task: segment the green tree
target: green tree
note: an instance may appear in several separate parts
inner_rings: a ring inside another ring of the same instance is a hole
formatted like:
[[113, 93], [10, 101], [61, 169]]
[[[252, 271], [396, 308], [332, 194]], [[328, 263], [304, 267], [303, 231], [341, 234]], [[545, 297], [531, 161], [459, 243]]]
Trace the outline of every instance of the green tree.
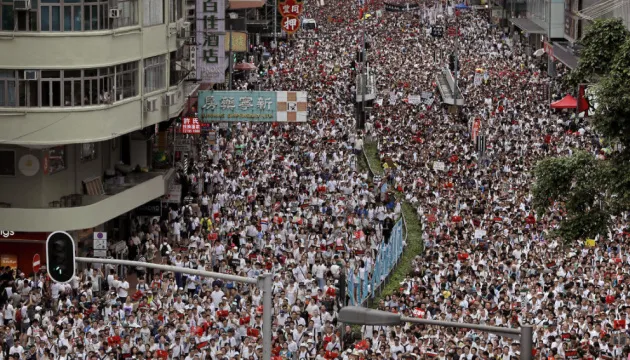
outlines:
[[579, 55], [578, 67], [571, 72], [566, 80], [569, 85], [574, 88], [580, 83], [596, 81], [598, 77], [608, 74], [611, 66], [621, 47], [630, 36], [630, 32], [625, 27], [621, 19], [596, 19], [590, 26], [582, 39], [577, 42], [582, 48]]
[[555, 234], [567, 241], [606, 234], [612, 216], [630, 210], [630, 34], [621, 21], [616, 19], [596, 20], [579, 43], [584, 47], [581, 52], [577, 70], [569, 75], [571, 83], [590, 82], [595, 90], [595, 97], [598, 107], [589, 120], [606, 149], [606, 160], [599, 160], [593, 154], [582, 151], [576, 151], [570, 156], [546, 158], [538, 163], [534, 172], [536, 180], [533, 187], [534, 207], [539, 214], [561, 213], [562, 221]]

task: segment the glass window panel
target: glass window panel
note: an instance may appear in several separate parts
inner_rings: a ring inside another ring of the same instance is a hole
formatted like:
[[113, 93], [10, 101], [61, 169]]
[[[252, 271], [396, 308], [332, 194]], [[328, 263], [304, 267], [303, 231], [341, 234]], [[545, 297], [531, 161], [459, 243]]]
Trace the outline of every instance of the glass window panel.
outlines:
[[40, 13], [41, 21], [41, 31], [50, 31], [50, 22], [49, 18], [50, 16], [50, 8], [47, 6], [42, 6], [41, 9], [41, 15]]
[[84, 26], [86, 31], [91, 30], [92, 30], [91, 25], [90, 16], [91, 18], [91, 6], [85, 6], [84, 9]]
[[80, 80], [74, 80], [73, 83], [73, 100], [74, 106], [81, 106], [82, 92], [82, 81]]
[[58, 107], [62, 105], [62, 94], [61, 81], [51, 81], [52, 106], [54, 106]]
[[97, 80], [92, 80], [90, 86], [91, 86], [90, 90], [91, 96], [92, 105], [93, 103], [95, 105], [99, 103], [98, 100], [98, 94], [99, 96], [98, 89], [98, 85], [99, 81]]
[[64, 31], [72, 31], [72, 6], [65, 6], [64, 9]]
[[81, 12], [82, 7], [80, 6], [74, 6], [74, 31], [81, 31], [82, 29], [82, 24], [81, 26], [82, 21]]
[[64, 73], [64, 79], [73, 78], [81, 78], [81, 70], [65, 70]]
[[47, 3], [60, 3], [60, 0], [40, 0], [42, 4]]
[[4, 80], [0, 80], [0, 107], [5, 106], [6, 106], [6, 100], [5, 100], [7, 96], [6, 91], [6, 82], [8, 82]]
[[94, 77], [98, 75], [98, 69], [94, 68], [95, 69], [88, 69], [84, 70], [84, 76], [87, 77]]
[[27, 92], [28, 102], [27, 106], [35, 107], [40, 106], [38, 87], [38, 82], [36, 81], [28, 81], [24, 83], [27, 88]]
[[92, 5], [91, 8], [91, 29], [93, 30], [97, 30], [99, 29], [98, 24], [98, 5]]
[[84, 83], [84, 90], [85, 92], [83, 96], [83, 105], [91, 105], [92, 103], [91, 84], [92, 80], [85, 80]]
[[72, 98], [73, 100], [72, 93], [72, 81], [64, 81], [63, 93], [64, 101], [64, 106], [72, 106]]
[[41, 95], [42, 105], [43, 107], [47, 107], [51, 106], [50, 97], [51, 99], [51, 91], [50, 82], [48, 81], [42, 81], [41, 84], [41, 92], [40, 90]]
[[8, 78], [12, 79], [15, 78], [15, 71], [13, 70], [0, 70], [0, 78]]
[[65, 5], [66, 4], [71, 3], [81, 3], [81, 0], [64, 0]]
[[27, 87], [27, 83], [24, 81], [20, 81], [19, 84], [19, 106], [23, 107], [27, 105], [27, 90], [26, 92]]
[[9, 106], [16, 106], [16, 81], [12, 80], [8, 81], [7, 82], [7, 93], [8, 91], [7, 104]]
[[58, 70], [44, 70], [42, 71], [41, 72], [41, 77], [44, 78], [53, 78], [57, 79], [61, 78], [61, 72]]
[[108, 23], [109, 25], [108, 10], [108, 5], [106, 4], [101, 4], [99, 7], [99, 21], [100, 25], [99, 29], [105, 29], [109, 28]]
[[0, 26], [2, 31], [3, 30], [8, 30], [10, 31], [14, 30], [14, 17], [13, 6], [11, 5], [2, 5], [1, 10], [2, 17]]

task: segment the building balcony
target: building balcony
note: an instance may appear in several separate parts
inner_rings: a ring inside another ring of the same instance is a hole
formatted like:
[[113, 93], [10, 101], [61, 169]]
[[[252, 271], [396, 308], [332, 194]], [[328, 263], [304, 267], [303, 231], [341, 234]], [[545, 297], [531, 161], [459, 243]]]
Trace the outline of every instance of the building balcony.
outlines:
[[176, 36], [177, 24], [173, 23], [144, 27], [137, 25], [112, 30], [57, 32], [0, 31], [0, 41], [2, 48], [0, 55], [0, 62], [3, 68], [18, 69], [55, 69], [61, 66], [68, 68], [92, 68], [108, 66], [139, 60], [143, 58], [166, 53], [176, 48], [177, 42]]
[[0, 144], [25, 145], [55, 145], [94, 142], [108, 140], [158, 123], [179, 115], [184, 107], [188, 96], [194, 89], [191, 85], [180, 81], [178, 85], [151, 92], [147, 95], [130, 97], [119, 101], [112, 100], [107, 103], [86, 106], [50, 107], [0, 107]]
[[60, 230], [70, 231], [95, 227], [150, 201], [165, 195], [174, 180], [175, 171], [171, 169], [167, 171], [159, 171], [143, 173], [129, 173], [123, 177], [113, 178], [102, 183], [100, 178], [84, 181], [86, 190], [89, 195], [68, 195], [50, 203], [48, 208], [18, 208], [8, 207], [0, 208], [0, 228], [10, 231], [49, 232]]

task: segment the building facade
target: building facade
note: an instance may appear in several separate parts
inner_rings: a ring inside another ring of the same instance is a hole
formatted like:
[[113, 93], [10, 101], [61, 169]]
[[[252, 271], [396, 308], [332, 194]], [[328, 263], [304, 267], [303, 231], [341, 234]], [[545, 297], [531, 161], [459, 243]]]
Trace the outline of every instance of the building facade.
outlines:
[[169, 120], [178, 117], [196, 86], [183, 80], [190, 71], [182, 66], [186, 60], [185, 41], [190, 38], [190, 23], [185, 20], [184, 0], [123, 0], [119, 1], [59, 0], [19, 0], [0, 3], [0, 184], [0, 229], [20, 233], [31, 232], [44, 233], [60, 230], [78, 233], [87, 229], [102, 230], [103, 224], [168, 192], [173, 172], [167, 165], [156, 169], [154, 155], [159, 138], [166, 138], [165, 131]]

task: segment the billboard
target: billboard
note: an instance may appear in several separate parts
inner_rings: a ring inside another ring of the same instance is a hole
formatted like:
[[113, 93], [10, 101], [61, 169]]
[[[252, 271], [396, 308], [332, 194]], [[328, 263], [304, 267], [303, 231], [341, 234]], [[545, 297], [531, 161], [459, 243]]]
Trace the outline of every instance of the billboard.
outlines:
[[226, 66], [225, 51], [225, 0], [196, 0], [196, 42], [198, 45], [197, 54], [196, 77], [203, 83], [224, 83]]
[[200, 91], [198, 97], [198, 115], [200, 123], [217, 122], [238, 122], [242, 121], [253, 122], [307, 122], [307, 92], [275, 91]]

